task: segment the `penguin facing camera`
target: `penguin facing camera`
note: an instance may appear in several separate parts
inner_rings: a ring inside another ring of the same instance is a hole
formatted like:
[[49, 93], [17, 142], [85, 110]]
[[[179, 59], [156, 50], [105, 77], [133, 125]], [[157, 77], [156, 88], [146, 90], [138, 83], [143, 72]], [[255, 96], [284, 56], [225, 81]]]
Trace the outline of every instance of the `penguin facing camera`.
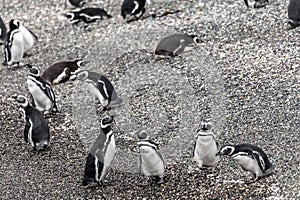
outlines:
[[218, 153], [218, 149], [215, 135], [211, 130], [211, 125], [210, 123], [202, 122], [201, 127], [201, 129], [197, 132], [193, 155], [193, 160], [197, 162], [200, 169], [202, 169], [206, 167], [216, 167], [217, 163], [218, 164], [220, 157], [215, 155]]
[[145, 8], [147, 4], [150, 4], [150, 0], [124, 0], [122, 4], [121, 10], [121, 14], [123, 18], [123, 19], [127, 19], [127, 22], [136, 21], [134, 20], [139, 20], [144, 14], [146, 10], [146, 8]]
[[40, 76], [40, 71], [38, 67], [35, 67], [28, 64], [29, 72], [29, 74], [27, 78], [27, 82], [28, 88], [33, 100], [33, 105], [36, 109], [45, 114], [48, 114], [58, 112], [58, 109], [57, 109], [55, 96], [52, 88], [50, 84]]
[[300, 1], [298, 0], [290, 0], [288, 6], [288, 15], [289, 21], [288, 19], [287, 29], [291, 29], [295, 28], [300, 25]]
[[23, 58], [24, 52], [24, 46], [25, 44], [23, 35], [19, 28], [20, 26], [20, 22], [13, 20], [11, 20], [9, 24], [9, 31], [7, 35], [7, 38], [5, 42], [4, 52], [5, 56], [5, 60], [1, 63], [10, 67], [20, 67], [22, 58]]
[[24, 54], [28, 54], [28, 53], [32, 48], [36, 40], [38, 40], [38, 37], [29, 29], [24, 26], [23, 25], [20, 21], [16, 19], [12, 19], [11, 22], [15, 24], [19, 24], [18, 28], [23, 35], [24, 45]]
[[24, 139], [26, 143], [30, 143], [32, 146], [34, 151], [35, 150], [43, 150], [47, 149], [50, 143], [49, 144], [50, 137], [48, 124], [45, 119], [43, 115], [35, 108], [30, 105], [28, 101], [25, 96], [19, 95], [15, 95], [11, 98], [14, 100], [18, 103], [22, 110], [24, 115], [25, 126], [24, 131]]
[[0, 45], [4, 44], [6, 40], [7, 36], [7, 29], [4, 22], [3, 21], [1, 17], [0, 18]]
[[250, 172], [252, 174], [253, 180], [251, 181], [247, 181], [247, 183], [251, 183], [256, 181], [260, 178], [268, 175], [273, 171], [275, 167], [274, 166], [269, 160], [267, 156], [264, 151], [260, 148], [254, 145], [248, 144], [239, 144], [237, 145], [224, 145], [216, 155], [226, 155], [230, 156], [235, 160], [236, 160], [243, 170]]
[[138, 140], [137, 144], [139, 149], [139, 159], [140, 163], [139, 166], [140, 172], [141, 172], [147, 177], [154, 177], [156, 181], [156, 183], [160, 184], [164, 182], [163, 177], [164, 177], [165, 165], [166, 165], [162, 155], [160, 151], [159, 150], [158, 144], [154, 143], [153, 141], [149, 140], [149, 136], [148, 136], [146, 131], [141, 131], [137, 136]]
[[70, 23], [74, 25], [80, 23], [78, 22], [83, 22], [87, 24], [95, 22], [98, 20], [102, 20], [106, 18], [107, 19], [112, 18], [112, 16], [107, 13], [104, 9], [92, 7], [87, 7], [89, 8], [84, 8], [78, 11], [68, 12], [64, 15], [70, 20]]
[[247, 7], [252, 8], [260, 8], [265, 6], [270, 2], [267, 0], [244, 0], [245, 3]]
[[92, 183], [99, 183], [97, 184], [103, 183], [105, 177], [114, 158], [116, 145], [115, 140], [114, 134], [111, 126], [114, 120], [114, 116], [113, 115], [109, 116], [105, 116], [101, 121], [101, 130], [99, 135], [92, 146], [88, 154], [86, 161], [84, 176], [82, 183], [83, 186], [86, 186]]
[[108, 78], [98, 73], [89, 71], [87, 70], [82, 70], [76, 73], [75, 72], [76, 77], [75, 80], [77, 80], [81, 81], [86, 84], [87, 84], [89, 92], [96, 97], [97, 97], [100, 102], [100, 104], [104, 107], [103, 111], [105, 111], [109, 106], [118, 105], [122, 103], [123, 101], [117, 94], [115, 89], [112, 84], [108, 79]]
[[198, 45], [201, 41], [199, 37], [195, 35], [181, 34], [173, 34], [166, 37], [165, 37], [160, 41], [155, 50], [155, 55], [162, 56], [167, 56], [174, 57], [191, 50]]
[[64, 83], [69, 80], [74, 80], [76, 77], [76, 75], [72, 74], [82, 70], [82, 65], [83, 61], [80, 59], [76, 59], [78, 60], [70, 61], [63, 61], [55, 63], [50, 66], [42, 73], [41, 77], [46, 80], [46, 81], [52, 85], [63, 83]]

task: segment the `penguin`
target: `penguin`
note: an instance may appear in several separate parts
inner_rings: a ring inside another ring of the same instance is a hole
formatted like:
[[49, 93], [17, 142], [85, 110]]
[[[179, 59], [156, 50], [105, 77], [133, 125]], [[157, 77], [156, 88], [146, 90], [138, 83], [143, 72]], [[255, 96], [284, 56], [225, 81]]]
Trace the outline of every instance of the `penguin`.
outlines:
[[137, 144], [139, 149], [139, 159], [140, 163], [139, 167], [140, 171], [141, 172], [147, 177], [153, 177], [155, 178], [157, 183], [159, 184], [163, 183], [163, 181], [165, 166], [166, 165], [162, 155], [159, 150], [158, 144], [154, 143], [153, 141], [149, 140], [149, 136], [148, 136], [146, 131], [142, 130], [137, 136], [138, 140]]
[[112, 84], [108, 79], [108, 78], [100, 74], [86, 70], [82, 70], [76, 73], [76, 80], [82, 81], [87, 84], [89, 92], [99, 99], [100, 103], [104, 108], [103, 110], [106, 110], [110, 105], [114, 105], [121, 104], [123, 101], [117, 94]]
[[69, 19], [72, 24], [77, 24], [82, 21], [86, 23], [87, 24], [94, 22], [98, 20], [102, 20], [105, 18], [110, 19], [108, 18], [112, 18], [112, 16], [108, 14], [105, 10], [100, 8], [88, 7], [89, 8], [84, 8], [78, 11], [69, 12], [64, 15]]
[[32, 146], [34, 151], [37, 150], [46, 150], [48, 147], [50, 143], [50, 136], [48, 124], [44, 117], [37, 109], [30, 105], [28, 101], [25, 96], [21, 95], [15, 95], [11, 98], [13, 99], [18, 103], [21, 108], [23, 112], [25, 124], [24, 135], [24, 139], [27, 144], [29, 142]]
[[47, 81], [40, 77], [40, 71], [38, 67], [34, 67], [29, 64], [28, 63], [29, 70], [29, 74], [27, 78], [27, 84], [31, 95], [33, 100], [33, 104], [36, 109], [45, 114], [49, 114], [51, 113], [58, 112], [58, 110], [56, 104], [55, 96], [53, 90], [51, 86]]
[[0, 18], [0, 45], [4, 44], [7, 37], [7, 29], [4, 22], [3, 21], [1, 17]]
[[67, 8], [68, 4], [69, 4], [74, 7], [78, 8], [82, 7], [87, 3], [83, 0], [65, 0], [65, 8]]
[[267, 156], [264, 151], [260, 148], [254, 145], [248, 144], [239, 144], [237, 145], [224, 145], [216, 155], [226, 155], [230, 156], [235, 160], [236, 160], [243, 170], [250, 172], [252, 174], [253, 180], [248, 183], [256, 181], [263, 176], [267, 175], [274, 170], [274, 166], [269, 160]]
[[24, 26], [23, 25], [20, 21], [16, 19], [12, 19], [11, 22], [15, 24], [18, 23], [19, 25], [19, 27], [18, 28], [23, 35], [24, 45], [24, 54], [28, 54], [28, 53], [32, 48], [36, 40], [38, 40], [38, 37], [29, 29]]
[[24, 49], [24, 42], [23, 35], [20, 31], [19, 29], [20, 23], [15, 21], [10, 21], [9, 26], [9, 30], [7, 38], [5, 44], [5, 49], [4, 47], [5, 53], [5, 59], [2, 64], [4, 65], [13, 66], [13, 68], [16, 64], [19, 68], [22, 57], [23, 59]]
[[72, 75], [71, 73], [75, 73], [78, 71], [82, 70], [82, 66], [81, 66], [83, 61], [80, 59], [76, 59], [78, 60], [70, 61], [63, 61], [55, 63], [50, 66], [42, 73], [41, 77], [46, 80], [49, 84], [53, 85], [57, 84], [64, 83], [69, 80], [74, 80], [76, 77], [76, 75]]
[[136, 20], [140, 19], [144, 14], [146, 10], [145, 6], [147, 5], [145, 4], [150, 4], [150, 0], [149, 1], [143, 0], [124, 0], [122, 4], [121, 10], [121, 14], [124, 20], [125, 19], [129, 17], [129, 16], [133, 16], [135, 19]]
[[201, 126], [202, 126], [200, 130], [198, 132], [196, 136], [196, 140], [195, 142], [193, 156], [193, 160], [197, 162], [199, 167], [201, 168], [206, 167], [214, 167], [218, 164], [220, 157], [215, 155], [218, 153], [218, 149], [215, 135], [211, 130], [211, 124], [209, 123], [203, 122]]
[[114, 116], [112, 115], [110, 116], [105, 116], [101, 121], [101, 131], [99, 135], [93, 144], [88, 154], [86, 161], [85, 170], [82, 185], [86, 186], [91, 183], [99, 183], [97, 184], [103, 183], [103, 181], [114, 158], [115, 152], [116, 147], [114, 134], [111, 126], [114, 120]]
[[182, 53], [186, 52], [190, 50], [198, 44], [200, 43], [200, 39], [196, 35], [178, 34], [173, 34], [166, 37], [165, 37], [160, 41], [155, 50], [155, 54], [161, 56], [169, 56], [174, 57]]
[[300, 25], [300, 1], [298, 0], [290, 0], [288, 6], [288, 17], [289, 19], [287, 27], [288, 29], [292, 29], [295, 28]]
[[245, 3], [247, 7], [252, 8], [260, 8], [265, 6], [270, 2], [267, 0], [244, 0]]

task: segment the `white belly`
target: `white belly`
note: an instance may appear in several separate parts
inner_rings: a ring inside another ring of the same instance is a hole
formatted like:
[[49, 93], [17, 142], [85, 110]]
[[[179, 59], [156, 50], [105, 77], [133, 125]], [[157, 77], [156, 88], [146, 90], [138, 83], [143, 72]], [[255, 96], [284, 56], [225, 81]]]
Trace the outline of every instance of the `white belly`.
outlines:
[[235, 159], [238, 163], [238, 164], [242, 166], [245, 170], [250, 171], [254, 173], [258, 176], [264, 175], [263, 174], [263, 173], [260, 168], [257, 162], [253, 159], [247, 156], [239, 156], [239, 155], [232, 158]]
[[32, 96], [37, 109], [42, 112], [43, 111], [49, 111], [52, 107], [52, 102], [48, 97], [33, 81], [29, 79], [27, 79], [28, 88]]
[[87, 83], [87, 85], [89, 92], [93, 95], [98, 98], [102, 106], [104, 106], [104, 107], [108, 105], [108, 100], [103, 97], [98, 89], [99, 88], [93, 87], [95, 86], [91, 83]]
[[15, 63], [20, 62], [23, 57], [24, 49], [23, 41], [23, 37], [21, 33], [17, 33], [13, 35], [15, 36], [14, 37], [13, 42], [11, 48], [11, 60], [9, 64], [11, 64]]
[[142, 146], [141, 148], [140, 146], [141, 162], [141, 168], [145, 176], [160, 176], [164, 174], [164, 163], [160, 156], [158, 156], [157, 152], [153, 149], [150, 147], [146, 147]]
[[115, 148], [116, 148], [114, 136], [112, 136], [111, 139], [110, 143], [107, 146], [106, 151], [104, 155], [104, 164], [102, 172], [100, 177], [100, 181], [101, 179], [102, 181], [105, 176], [114, 158], [115, 154]]
[[218, 150], [216, 143], [213, 139], [212, 136], [210, 140], [206, 140], [202, 141], [201, 138], [201, 136], [199, 136], [196, 142], [196, 145], [194, 151], [194, 160], [198, 163], [199, 167], [207, 166], [214, 167], [216, 166], [219, 161], [220, 157], [215, 155], [217, 154]]
[[32, 35], [27, 29], [22, 26], [20, 28], [21, 33], [22, 32], [24, 39], [24, 52], [28, 52], [31, 48], [32, 49], [34, 43], [34, 39]]

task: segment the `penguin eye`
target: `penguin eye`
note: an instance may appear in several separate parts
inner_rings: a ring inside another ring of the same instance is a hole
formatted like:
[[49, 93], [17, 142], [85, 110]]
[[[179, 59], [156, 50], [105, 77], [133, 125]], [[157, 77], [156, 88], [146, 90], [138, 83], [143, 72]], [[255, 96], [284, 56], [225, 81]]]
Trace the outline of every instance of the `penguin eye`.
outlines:
[[200, 43], [200, 39], [197, 37], [196, 37], [192, 40], [194, 40], [194, 43], [199, 44]]

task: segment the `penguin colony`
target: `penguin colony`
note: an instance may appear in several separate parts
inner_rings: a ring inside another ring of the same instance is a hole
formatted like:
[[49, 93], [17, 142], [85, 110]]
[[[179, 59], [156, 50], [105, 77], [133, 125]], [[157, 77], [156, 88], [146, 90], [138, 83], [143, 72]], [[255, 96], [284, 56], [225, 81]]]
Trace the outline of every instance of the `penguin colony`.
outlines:
[[[11, 97], [20, 107], [23, 112], [25, 125], [24, 132], [24, 139], [26, 143], [30, 143], [34, 150], [48, 150], [50, 143], [50, 133], [47, 121], [44, 116], [50, 114], [53, 118], [58, 110], [52, 85], [65, 83], [70, 80], [77, 80], [86, 83], [90, 92], [97, 98], [102, 106], [104, 111], [113, 105], [117, 105], [122, 103], [122, 98], [118, 96], [116, 91], [109, 79], [105, 76], [98, 73], [87, 70], [82, 67], [82, 60], [78, 59], [73, 61], [63, 61], [55, 63], [47, 68], [42, 74], [38, 67], [27, 64], [29, 70], [27, 80], [28, 89], [32, 100], [31, 105], [25, 96], [19, 94]], [[220, 148], [215, 135], [210, 124], [206, 122], [201, 124], [200, 128], [196, 135], [193, 153], [193, 159], [201, 169], [209, 167], [216, 167], [220, 160], [220, 156], [228, 156], [237, 161], [241, 168], [251, 173], [253, 178], [251, 182], [256, 181], [260, 178], [268, 175], [274, 170], [274, 166], [270, 161], [265, 152], [260, 148], [254, 145], [248, 144], [226, 144]], [[101, 130], [97, 138], [91, 148], [86, 159], [85, 169], [82, 184], [87, 185], [93, 183], [103, 183], [113, 160], [117, 146], [116, 145], [112, 126], [115, 116], [105, 116], [101, 121]], [[4, 50], [5, 54], [3, 65], [13, 66], [14, 65], [20, 66], [21, 61], [25, 53], [31, 50], [34, 44], [38, 39], [34, 33], [23, 25], [19, 20], [13, 19], [9, 22], [9, 30], [7, 31], [5, 24], [0, 17], [0, 42], [5, 44]], [[140, 131], [137, 135], [137, 143], [140, 165], [140, 171], [147, 177], [153, 177], [158, 184], [163, 183], [163, 179], [166, 166], [163, 156], [160, 152], [158, 144], [150, 140], [148, 134], [144, 131]], [[168, 56], [173, 57], [195, 48], [201, 40], [195, 35], [180, 34], [176, 33], [165, 37], [159, 42], [154, 52], [157, 56]], [[104, 10], [100, 8], [87, 7], [80, 10], [66, 13], [65, 16], [70, 20], [72, 24], [76, 24], [80, 22], [89, 23], [112, 17]], [[132, 17], [138, 21], [146, 12], [146, 5], [151, 2], [144, 0], [124, 0], [121, 9], [121, 16], [125, 19]], [[300, 25], [300, 5], [298, 0], [290, 0], [288, 7], [288, 15], [289, 19], [288, 24], [289, 28], [294, 28]], [[268, 5], [268, 0], [244, 0], [246, 6], [256, 8], [262, 7]], [[83, 0], [65, 0], [65, 7], [69, 4], [74, 7], [80, 8], [86, 4]]]

